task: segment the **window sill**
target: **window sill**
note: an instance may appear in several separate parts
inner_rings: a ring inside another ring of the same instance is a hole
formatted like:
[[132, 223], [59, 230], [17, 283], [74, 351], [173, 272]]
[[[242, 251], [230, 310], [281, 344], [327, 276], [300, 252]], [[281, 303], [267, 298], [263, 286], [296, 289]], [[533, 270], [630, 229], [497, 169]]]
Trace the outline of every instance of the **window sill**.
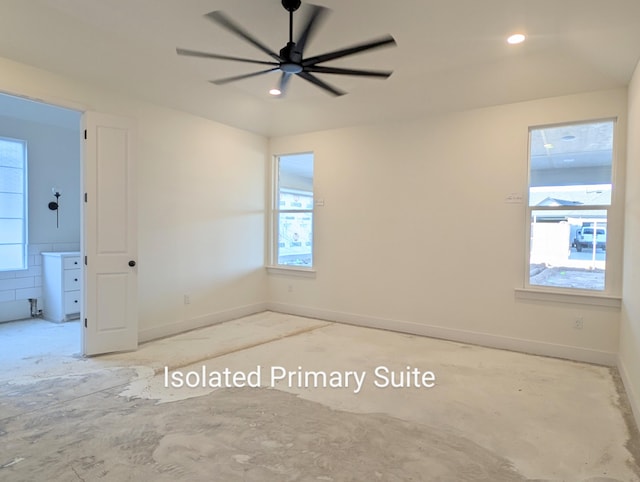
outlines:
[[311, 278], [316, 278], [316, 271], [311, 268], [305, 268], [290, 266], [286, 266], [266, 266], [267, 274], [276, 275], [282, 275], [298, 277]]
[[516, 288], [515, 291], [516, 298], [527, 300], [554, 302], [599, 306], [620, 309], [622, 300], [621, 297], [608, 295], [589, 293], [580, 293], [561, 291], [549, 291], [531, 288]]

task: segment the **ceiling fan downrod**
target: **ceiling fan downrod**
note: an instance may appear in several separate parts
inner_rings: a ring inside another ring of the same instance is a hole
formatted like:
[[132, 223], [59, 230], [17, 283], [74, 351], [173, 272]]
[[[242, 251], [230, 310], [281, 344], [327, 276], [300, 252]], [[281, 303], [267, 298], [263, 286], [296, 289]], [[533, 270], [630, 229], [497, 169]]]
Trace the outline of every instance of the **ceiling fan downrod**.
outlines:
[[298, 10], [301, 5], [301, 0], [282, 0], [282, 5], [289, 13], [289, 43], [293, 43], [293, 13]]
[[293, 14], [301, 7], [301, 0], [282, 0], [281, 2], [283, 7], [289, 12], [289, 40], [286, 46], [280, 50], [280, 57], [285, 60], [281, 63], [280, 67], [283, 72], [290, 74], [296, 74], [302, 71], [303, 69], [301, 65], [302, 57], [301, 53], [296, 49], [296, 45], [293, 39]]

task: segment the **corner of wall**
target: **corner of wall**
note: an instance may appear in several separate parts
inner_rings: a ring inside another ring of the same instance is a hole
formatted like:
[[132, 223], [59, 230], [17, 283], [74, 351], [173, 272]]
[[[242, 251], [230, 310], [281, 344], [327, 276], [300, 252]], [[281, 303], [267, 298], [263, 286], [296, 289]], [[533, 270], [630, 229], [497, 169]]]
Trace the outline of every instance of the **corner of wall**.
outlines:
[[635, 419], [637, 427], [640, 427], [640, 393], [638, 393], [636, 388], [632, 382], [630, 374], [624, 361], [621, 355], [618, 358], [618, 369], [631, 409], [632, 414]]
[[216, 312], [186, 320], [142, 330], [139, 333], [139, 342], [142, 343], [182, 333], [196, 329], [202, 328], [222, 323], [254, 314], [267, 311], [268, 307], [267, 303], [256, 303], [249, 305], [243, 306], [228, 310]]
[[640, 250], [637, 240], [640, 235], [640, 188], [637, 183], [640, 170], [640, 63], [638, 63], [628, 88], [628, 133], [627, 137], [626, 192], [624, 231], [624, 260], [622, 312], [620, 322], [620, 334], [618, 367], [637, 423], [640, 427], [640, 303], [637, 294], [640, 289], [640, 282], [637, 275], [640, 270]]

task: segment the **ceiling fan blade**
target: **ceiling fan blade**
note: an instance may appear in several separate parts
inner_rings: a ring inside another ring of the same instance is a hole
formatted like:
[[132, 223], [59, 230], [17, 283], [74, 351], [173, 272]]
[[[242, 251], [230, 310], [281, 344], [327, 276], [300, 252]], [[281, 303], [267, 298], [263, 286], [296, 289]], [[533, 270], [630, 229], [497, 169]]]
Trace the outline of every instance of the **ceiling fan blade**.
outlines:
[[312, 65], [304, 68], [304, 71], [308, 72], [328, 74], [349, 75], [356, 76], [387, 78], [394, 72], [390, 71], [377, 71], [369, 70], [349, 69]]
[[319, 79], [315, 76], [308, 72], [303, 71], [297, 74], [300, 77], [304, 79], [330, 93], [336, 96], [340, 96], [346, 94], [346, 92], [340, 90], [334, 87]]
[[283, 97], [287, 94], [286, 93], [292, 74], [287, 72], [283, 72], [281, 77], [280, 80], [278, 89], [280, 92], [280, 96]]
[[199, 51], [191, 50], [187, 49], [177, 48], [176, 51], [179, 55], [195, 57], [237, 61], [242, 62], [257, 64], [270, 65], [280, 65], [276, 62], [255, 60], [237, 57], [216, 54]]
[[274, 52], [261, 42], [254, 37], [248, 32], [234, 22], [223, 13], [220, 11], [214, 11], [205, 15], [207, 18], [247, 41], [280, 63], [281, 59], [280, 56]]
[[261, 71], [224, 78], [223, 79], [211, 80], [210, 82], [216, 85], [222, 85], [236, 81], [261, 75], [275, 71], [280, 69], [277, 67]]
[[329, 11], [327, 8], [315, 5], [309, 5], [312, 9], [308, 17], [305, 25], [296, 43], [297, 48], [301, 52], [303, 52], [306, 44], [313, 36], [315, 32], [322, 23]]
[[388, 35], [387, 36], [371, 41], [335, 51], [323, 54], [303, 60], [302, 65], [306, 67], [309, 66], [347, 56], [368, 50], [370, 50], [396, 44], [395, 40], [392, 36]]

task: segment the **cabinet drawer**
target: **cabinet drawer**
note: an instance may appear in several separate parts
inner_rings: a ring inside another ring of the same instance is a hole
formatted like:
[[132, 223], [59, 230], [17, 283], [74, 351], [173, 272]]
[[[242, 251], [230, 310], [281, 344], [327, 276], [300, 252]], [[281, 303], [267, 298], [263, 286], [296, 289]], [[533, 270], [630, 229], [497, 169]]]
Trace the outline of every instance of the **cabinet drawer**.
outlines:
[[81, 295], [79, 290], [77, 291], [69, 291], [64, 293], [64, 311], [65, 315], [76, 313], [80, 312]]
[[73, 291], [81, 289], [80, 275], [81, 277], [81, 269], [69, 269], [64, 271], [63, 275], [64, 277], [64, 291]]
[[67, 269], [80, 268], [81, 266], [80, 257], [78, 256], [73, 256], [71, 257], [64, 257], [63, 260], [63, 269]]

